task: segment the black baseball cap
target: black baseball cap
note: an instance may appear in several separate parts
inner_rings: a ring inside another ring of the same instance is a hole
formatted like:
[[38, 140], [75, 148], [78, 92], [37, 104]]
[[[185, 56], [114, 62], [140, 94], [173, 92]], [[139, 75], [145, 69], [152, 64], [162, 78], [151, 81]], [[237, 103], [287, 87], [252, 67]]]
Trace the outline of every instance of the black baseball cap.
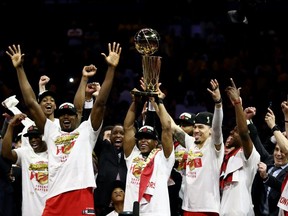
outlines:
[[43, 99], [44, 98], [47, 96], [51, 96], [56, 102], [56, 93], [52, 91], [48, 90], [45, 90], [47, 91], [44, 91], [38, 94], [38, 103], [40, 103]]
[[144, 138], [150, 138], [156, 140], [158, 140], [158, 135], [155, 129], [152, 127], [148, 125], [144, 125], [146, 126], [142, 126], [135, 135], [135, 138], [139, 139]]
[[212, 125], [213, 113], [208, 112], [204, 111], [205, 112], [199, 112], [195, 117], [195, 124], [203, 124], [211, 127]]
[[27, 129], [27, 133], [26, 133], [22, 136], [26, 137], [37, 136], [41, 136], [41, 134], [38, 128], [36, 127], [38, 126], [33, 125], [31, 126]]
[[194, 125], [195, 123], [195, 117], [196, 115], [194, 113], [184, 112], [178, 117], [179, 118], [175, 120], [176, 124], [180, 124], [179, 125], [182, 123], [188, 124], [190, 125]]
[[57, 113], [59, 117], [60, 116], [61, 116], [65, 114], [72, 115], [77, 115], [77, 111], [74, 105], [74, 104], [67, 102], [63, 103], [59, 106]]

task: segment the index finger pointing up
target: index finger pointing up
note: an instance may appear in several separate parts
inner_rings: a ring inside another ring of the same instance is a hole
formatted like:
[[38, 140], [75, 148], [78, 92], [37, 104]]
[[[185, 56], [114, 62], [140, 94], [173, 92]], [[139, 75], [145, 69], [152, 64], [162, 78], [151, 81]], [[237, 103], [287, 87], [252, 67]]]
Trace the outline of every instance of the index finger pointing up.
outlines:
[[236, 86], [233, 80], [233, 78], [230, 78], [230, 79], [232, 86], [232, 87], [236, 88]]

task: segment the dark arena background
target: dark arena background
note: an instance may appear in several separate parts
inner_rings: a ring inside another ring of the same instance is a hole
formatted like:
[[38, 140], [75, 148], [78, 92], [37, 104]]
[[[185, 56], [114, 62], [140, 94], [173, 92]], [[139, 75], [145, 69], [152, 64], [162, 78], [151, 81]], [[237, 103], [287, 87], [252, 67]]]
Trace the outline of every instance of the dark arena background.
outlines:
[[[281, 101], [286, 100], [288, 92], [288, 57], [287, 36], [288, 0], [172, 0], [168, 1], [160, 0], [128, 0], [124, 1], [108, 0], [39, 0], [35, 1], [3, 0], [0, 3], [0, 67], [1, 101], [10, 96], [16, 94], [21, 110], [25, 110], [18, 84], [16, 73], [9, 58], [5, 53], [9, 45], [20, 44], [25, 57], [25, 67], [28, 78], [37, 94], [40, 75], [48, 75], [51, 79], [47, 87], [56, 91], [59, 97], [59, 103], [72, 100], [84, 65], [95, 64], [98, 69], [94, 81], [102, 81], [106, 66], [100, 52], [107, 53], [107, 43], [115, 41], [120, 43], [123, 49], [114, 86], [110, 96], [105, 120], [105, 124], [122, 122], [128, 108], [127, 100], [122, 98], [122, 93], [135, 87], [139, 87], [139, 81], [142, 71], [140, 54], [135, 50], [133, 39], [136, 32], [142, 28], [152, 28], [158, 31], [161, 37], [159, 49], [155, 54], [163, 57], [162, 62], [160, 79], [163, 89], [167, 95], [166, 100], [167, 108], [173, 117], [177, 117], [181, 111], [186, 110], [197, 112], [202, 109], [213, 111], [213, 103], [206, 89], [210, 86], [209, 81], [213, 77], [219, 81], [224, 103], [224, 119], [223, 128], [226, 133], [235, 125], [233, 110], [224, 92], [231, 76], [241, 89], [244, 107], [253, 106], [257, 107], [257, 113], [253, 120], [257, 126], [260, 134], [264, 139], [267, 134], [267, 128], [264, 118], [269, 102], [272, 101], [272, 107], [279, 125], [284, 128], [283, 115], [280, 106]], [[83, 35], [76, 42], [67, 36], [67, 31], [73, 27], [81, 28]], [[236, 21], [231, 19], [227, 11], [236, 11]], [[242, 23], [245, 17], [249, 24]], [[74, 82], [69, 82], [69, 78], [74, 78]], [[1, 113], [5, 112], [5, 108], [1, 107]]]

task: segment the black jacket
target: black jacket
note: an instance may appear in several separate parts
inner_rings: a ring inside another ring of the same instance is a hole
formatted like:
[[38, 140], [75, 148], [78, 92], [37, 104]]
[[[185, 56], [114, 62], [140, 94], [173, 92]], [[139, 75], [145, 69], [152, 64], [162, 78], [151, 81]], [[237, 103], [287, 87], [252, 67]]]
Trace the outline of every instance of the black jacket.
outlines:
[[[125, 163], [123, 148], [119, 152], [109, 141], [105, 140], [101, 143], [97, 143], [95, 151], [98, 158], [99, 163], [98, 168], [98, 174], [96, 180], [97, 187], [94, 192], [94, 202], [95, 206], [99, 207], [108, 207], [110, 203], [111, 199], [110, 188], [112, 184], [116, 179], [118, 172], [120, 176], [120, 180], [126, 183], [126, 176], [127, 172], [126, 161]], [[119, 160], [118, 153], [122, 155]]]

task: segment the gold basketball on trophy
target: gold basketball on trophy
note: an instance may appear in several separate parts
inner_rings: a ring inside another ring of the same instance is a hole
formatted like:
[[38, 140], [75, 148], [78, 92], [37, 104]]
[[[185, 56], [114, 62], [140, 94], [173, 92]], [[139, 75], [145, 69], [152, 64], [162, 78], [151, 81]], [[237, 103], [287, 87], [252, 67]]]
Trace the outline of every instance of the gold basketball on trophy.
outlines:
[[149, 96], [156, 96], [156, 93], [155, 93], [159, 79], [160, 74], [161, 62], [161, 57], [159, 56], [152, 56], [157, 50], [158, 52], [160, 37], [157, 31], [153, 29], [149, 28], [143, 28], [136, 33], [134, 37], [135, 47], [137, 51], [141, 54], [142, 54], [142, 61], [143, 77], [146, 88], [145, 92], [137, 92], [137, 94]]
[[146, 28], [139, 30], [134, 37], [135, 47], [138, 52], [143, 55], [151, 55], [155, 53], [158, 50], [159, 46], [160, 37], [157, 31], [154, 30], [150, 28]]

